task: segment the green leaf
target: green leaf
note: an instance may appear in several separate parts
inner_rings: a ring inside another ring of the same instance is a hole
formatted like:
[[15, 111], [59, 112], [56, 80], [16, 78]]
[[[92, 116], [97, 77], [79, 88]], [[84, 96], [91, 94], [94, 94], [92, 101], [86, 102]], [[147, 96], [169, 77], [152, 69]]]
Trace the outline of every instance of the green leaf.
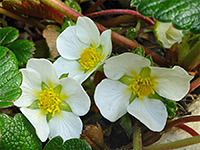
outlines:
[[42, 149], [42, 145], [40, 141], [35, 133], [34, 127], [30, 124], [28, 120], [21, 114], [19, 114], [15, 115], [14, 119], [4, 114], [0, 114], [0, 149], [11, 150], [19, 150], [17, 149], [24, 150], [40, 150]]
[[164, 22], [172, 22], [172, 23], [177, 29], [184, 30], [190, 29], [193, 33], [199, 34], [200, 32], [200, 1], [198, 0], [132, 0], [131, 5], [137, 6], [137, 10], [143, 15], [149, 17], [153, 17], [159, 21]]
[[123, 128], [127, 135], [130, 140], [132, 133], [132, 123], [130, 119], [128, 114], [124, 115], [120, 120], [120, 126]]
[[0, 101], [0, 108], [4, 108], [11, 107], [13, 106], [13, 102], [7, 101]]
[[176, 104], [177, 103], [168, 99], [164, 98], [164, 101], [163, 101], [167, 109], [169, 119], [170, 118], [171, 118], [175, 116], [176, 114], [176, 110], [178, 109]]
[[2, 46], [8, 44], [12, 42], [18, 38], [19, 34], [18, 30], [12, 27], [3, 27], [5, 28], [1, 28], [0, 31], [0, 46]]
[[59, 150], [92, 150], [90, 146], [87, 145], [89, 144], [85, 141], [80, 139], [73, 139], [67, 140], [67, 141], [63, 143], [63, 139], [60, 137], [56, 137], [54, 138], [46, 144], [45, 148], [43, 149], [46, 150], [56, 150], [54, 149]]
[[18, 87], [21, 85], [22, 81], [22, 76], [21, 72], [17, 69], [17, 60], [15, 56], [12, 51], [11, 52], [8, 48], [0, 46], [0, 100], [5, 101], [7, 100], [14, 101], [19, 98], [21, 94], [21, 89]]
[[34, 49], [35, 49], [33, 42], [31, 42], [27, 40], [17, 40], [13, 42], [7, 46], [10, 50], [12, 50], [14, 54], [15, 54], [18, 61], [18, 65], [21, 66], [27, 63], [28, 60], [30, 59]]
[[63, 23], [60, 31], [59, 28], [57, 31], [61, 33], [62, 32], [67, 28], [67, 27], [72, 26], [76, 24], [72, 19], [64, 17], [63, 19]]

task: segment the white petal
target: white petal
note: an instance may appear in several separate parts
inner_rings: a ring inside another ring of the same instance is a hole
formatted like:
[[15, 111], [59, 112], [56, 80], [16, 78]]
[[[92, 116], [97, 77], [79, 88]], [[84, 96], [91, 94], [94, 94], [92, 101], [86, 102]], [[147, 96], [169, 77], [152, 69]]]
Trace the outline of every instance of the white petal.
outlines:
[[80, 41], [76, 35], [76, 28], [75, 26], [71, 26], [67, 28], [58, 36], [56, 43], [59, 54], [63, 57], [70, 60], [75, 60], [80, 58], [80, 56], [84, 50], [90, 46], [89, 44], [86, 44]]
[[143, 57], [136, 54], [130, 53], [123, 53], [123, 54], [116, 56], [114, 56], [109, 59], [105, 61], [104, 69], [105, 73], [105, 75], [109, 78], [116, 80], [120, 79], [123, 75], [133, 75], [133, 73], [139, 73], [143, 67], [149, 66], [150, 65], [150, 61], [147, 59]]
[[58, 77], [59, 77], [63, 74], [65, 73], [65, 74], [69, 73], [68, 77], [72, 78], [79, 82], [80, 83], [81, 83], [87, 79], [93, 72], [94, 71], [88, 72], [85, 73], [84, 70], [81, 69], [81, 66], [77, 61], [64, 59], [64, 58], [61, 57], [57, 59], [54, 63], [54, 67], [56, 71]]
[[95, 47], [98, 47], [100, 43], [100, 35], [99, 31], [97, 27], [92, 20], [87, 17], [78, 17], [78, 19], [76, 25], [76, 34], [81, 41], [82, 42], [88, 44], [92, 44], [94, 48]]
[[130, 100], [131, 93], [127, 90], [128, 86], [125, 85], [118, 81], [108, 80], [110, 79], [104, 79], [96, 88], [94, 96], [95, 103], [99, 109], [101, 114], [107, 119], [112, 122], [116, 121], [117, 120], [121, 117], [127, 112], [127, 108], [129, 103], [129, 98]]
[[190, 88], [190, 81], [191, 79], [187, 74], [183, 73], [183, 71], [180, 72], [180, 68], [178, 72], [177, 69], [162, 68], [156, 67], [151, 67], [151, 75], [156, 77], [155, 81], [159, 82], [158, 83], [156, 86], [156, 90], [159, 95], [172, 100], [178, 101], [182, 99], [188, 92]]
[[189, 80], [192, 80], [193, 78], [193, 76], [190, 76], [182, 67], [178, 66], [173, 66], [175, 67], [171, 68], [175, 70], [186, 77], [187, 76]]
[[112, 51], [112, 47], [111, 34], [111, 30], [108, 30], [104, 31], [101, 35], [101, 44], [103, 48], [103, 53], [105, 56], [106, 59], [109, 55], [110, 57], [110, 55]]
[[14, 105], [20, 107], [27, 107], [33, 103], [37, 98], [37, 94], [41, 89], [41, 84], [42, 82], [39, 74], [35, 71], [31, 69], [21, 69], [20, 71], [22, 72], [23, 78], [22, 85], [20, 87], [22, 90], [22, 94], [18, 100], [14, 102]]
[[72, 113], [63, 111], [59, 114], [57, 114], [49, 121], [50, 131], [50, 136], [48, 137], [52, 138], [57, 136], [61, 136], [63, 139], [65, 141], [72, 138], [79, 138], [82, 131], [82, 127], [83, 127], [81, 119], [77, 116]]
[[40, 111], [42, 110], [36, 109], [22, 108], [20, 109], [21, 111], [31, 123], [34, 127], [36, 129], [36, 133], [42, 142], [45, 142], [49, 135], [50, 130], [46, 120], [46, 116], [45, 114]]
[[27, 66], [28, 69], [32, 69], [38, 72], [40, 75], [42, 81], [49, 85], [50, 84], [56, 85], [59, 84], [59, 81], [55, 71], [53, 65], [49, 60], [45, 59], [37, 59], [33, 58], [28, 61]]
[[178, 30], [173, 27], [172, 23], [165, 23], [157, 21], [156, 20], [156, 24], [154, 30], [157, 40], [164, 46], [162, 47], [169, 48], [175, 43], [178, 42], [178, 43], [182, 41], [183, 33], [182, 35], [182, 30]]
[[132, 115], [142, 122], [145, 125], [151, 130], [154, 131], [162, 131], [166, 123], [168, 115], [167, 112], [165, 105], [159, 100], [153, 99], [144, 98], [143, 100], [136, 98], [128, 107], [127, 111]]
[[79, 116], [85, 115], [89, 110], [91, 105], [89, 96], [87, 94], [79, 83], [73, 79], [69, 78], [64, 78], [60, 80], [63, 87], [63, 91], [67, 96], [66, 102], [68, 103], [71, 108], [73, 112], [73, 113]]

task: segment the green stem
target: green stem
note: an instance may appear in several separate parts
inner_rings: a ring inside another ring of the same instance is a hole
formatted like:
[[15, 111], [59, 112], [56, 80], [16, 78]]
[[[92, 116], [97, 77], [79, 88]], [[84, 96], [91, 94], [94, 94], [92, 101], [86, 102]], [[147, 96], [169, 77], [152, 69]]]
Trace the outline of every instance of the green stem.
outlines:
[[137, 123], [137, 121], [133, 127], [133, 150], [142, 150], [142, 143], [141, 134], [141, 130]]
[[[119, 45], [126, 47], [130, 49], [132, 49], [138, 46], [143, 47], [147, 55], [151, 55], [154, 61], [161, 66], [169, 66], [169, 62], [165, 59], [157, 54], [146, 48], [145, 48], [136, 42], [125, 37], [114, 32], [112, 32], [112, 38], [113, 42], [114, 42]], [[63, 14], [75, 21], [76, 21], [79, 16], [83, 16], [84, 15], [80, 14], [69, 7], [65, 5], [65, 4], [60, 1], [56, 0], [40, 0], [44, 3], [48, 5]], [[96, 24], [100, 32], [107, 30], [105, 27], [97, 23]]]
[[195, 137], [187, 138], [182, 140], [174, 141], [176, 142], [171, 142], [166, 144], [156, 145], [145, 147], [144, 146], [143, 150], [168, 150], [172, 149], [179, 148], [195, 144], [200, 143], [200, 136], [193, 136]]

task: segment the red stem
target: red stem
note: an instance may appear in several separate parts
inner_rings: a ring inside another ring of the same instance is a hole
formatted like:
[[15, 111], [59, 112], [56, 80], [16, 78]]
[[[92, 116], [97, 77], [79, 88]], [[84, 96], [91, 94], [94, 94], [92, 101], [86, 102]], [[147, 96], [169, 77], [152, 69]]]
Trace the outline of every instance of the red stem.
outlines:
[[87, 10], [86, 10], [85, 14], [87, 14], [93, 12], [102, 4], [107, 0], [97, 0], [94, 5], [93, 5]]
[[185, 131], [191, 135], [192, 136], [198, 136], [199, 134], [194, 130], [188, 126], [183, 124], [176, 126], [177, 127]]
[[192, 116], [180, 118], [172, 121], [168, 123], [163, 131], [165, 131], [171, 128], [176, 126], [181, 125], [188, 122], [193, 122], [200, 121], [200, 115], [196, 116]]
[[190, 85], [190, 89], [188, 93], [188, 94], [198, 87], [200, 86], [200, 77], [199, 77], [193, 81]]
[[[63, 19], [64, 15], [58, 11], [48, 5], [44, 3], [43, 3], [47, 8], [51, 10], [61, 18]], [[63, 22], [62, 21], [62, 23], [63, 23]]]
[[115, 17], [105, 21], [101, 22], [102, 25], [109, 28], [109, 27], [113, 27], [121, 25], [119, 24], [127, 23], [134, 20], [135, 21], [137, 19], [136, 16], [126, 15], [122, 15]]
[[149, 24], [153, 26], [155, 25], [154, 20], [153, 22], [150, 18], [142, 16], [142, 15], [135, 11], [126, 9], [113, 9], [109, 10], [105, 10], [98, 12], [87, 14], [85, 15], [91, 18], [100, 16], [105, 15], [120, 14], [127, 15], [131, 15], [136, 16], [140, 19], [143, 20]]

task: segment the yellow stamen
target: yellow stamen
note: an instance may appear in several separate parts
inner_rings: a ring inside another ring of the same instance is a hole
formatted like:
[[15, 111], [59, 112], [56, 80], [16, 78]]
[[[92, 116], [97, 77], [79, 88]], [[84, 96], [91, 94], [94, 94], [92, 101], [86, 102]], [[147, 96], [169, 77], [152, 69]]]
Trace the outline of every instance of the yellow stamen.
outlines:
[[81, 55], [81, 60], [80, 58], [79, 62], [82, 67], [80, 68], [87, 71], [89, 70], [93, 70], [99, 63], [100, 62], [102, 61], [101, 57], [101, 53], [96, 50], [96, 48], [94, 48], [90, 46], [91, 47], [86, 48]]
[[54, 116], [56, 112], [60, 112], [60, 105], [62, 102], [61, 98], [60, 100], [60, 95], [56, 93], [55, 93], [53, 88], [46, 87], [43, 91], [42, 89], [41, 92], [38, 98], [39, 101], [38, 106], [38, 107], [46, 111], [44, 112], [47, 114], [51, 114], [53, 118], [53, 116]]
[[129, 85], [129, 89], [132, 90], [132, 91], [135, 96], [136, 94], [139, 99], [143, 99], [144, 96], [147, 97], [151, 94], [154, 94], [156, 89], [156, 84], [158, 84], [158, 82], [156, 82], [153, 78], [149, 77], [142, 77], [138, 75], [138, 77], [137, 75], [134, 79], [133, 77], [132, 84]]

